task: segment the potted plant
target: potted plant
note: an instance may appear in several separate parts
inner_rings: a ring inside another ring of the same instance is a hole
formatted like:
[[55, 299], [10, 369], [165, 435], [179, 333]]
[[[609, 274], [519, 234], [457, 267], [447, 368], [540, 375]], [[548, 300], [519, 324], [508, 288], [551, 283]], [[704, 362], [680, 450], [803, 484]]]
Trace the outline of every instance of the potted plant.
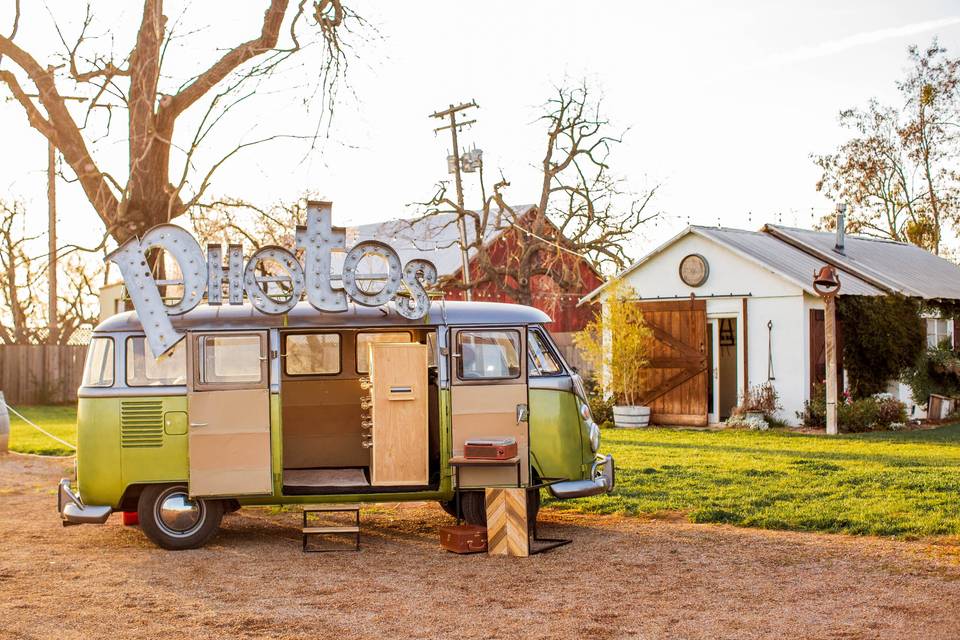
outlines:
[[764, 431], [766, 427], [758, 427], [754, 425], [766, 425], [769, 418], [773, 417], [777, 411], [782, 408], [779, 401], [779, 395], [773, 385], [769, 381], [749, 388], [739, 404], [733, 411], [733, 420], [727, 424], [736, 425], [742, 423], [752, 429], [757, 428]]
[[634, 302], [637, 293], [630, 287], [617, 283], [612, 286], [604, 302], [603, 309], [585, 328], [574, 336], [574, 343], [587, 363], [599, 373], [604, 393], [614, 397], [613, 415], [615, 427], [637, 427], [648, 426], [650, 415], [649, 407], [639, 405], [648, 364], [653, 332], [646, 324], [638, 305]]

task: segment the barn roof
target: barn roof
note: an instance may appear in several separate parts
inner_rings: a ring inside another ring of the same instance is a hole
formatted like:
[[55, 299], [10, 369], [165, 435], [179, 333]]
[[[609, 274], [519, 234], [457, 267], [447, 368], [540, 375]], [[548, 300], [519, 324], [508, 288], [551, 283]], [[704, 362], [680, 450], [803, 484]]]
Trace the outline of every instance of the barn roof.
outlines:
[[[350, 227], [346, 231], [346, 245], [350, 246], [364, 240], [378, 240], [390, 244], [398, 253], [402, 263], [415, 258], [427, 259], [435, 265], [440, 277], [456, 274], [461, 268], [461, 261], [457, 215], [454, 211], [417, 219], [399, 219]], [[499, 208], [491, 211], [482, 242], [487, 244], [497, 237], [504, 227]], [[535, 205], [524, 205], [513, 208], [517, 218], [524, 216]], [[466, 224], [467, 243], [472, 245], [476, 236], [474, 225]], [[469, 252], [471, 259], [476, 252], [472, 248]], [[336, 270], [341, 265], [335, 264]]]
[[847, 234], [842, 255], [834, 250], [836, 234], [767, 224], [762, 231], [772, 236], [844, 271], [854, 273], [889, 292], [924, 299], [960, 299], [960, 266], [912, 244]]
[[[826, 263], [835, 266], [840, 276], [843, 294], [876, 296], [893, 293], [924, 299], [960, 299], [960, 266], [910, 244], [846, 234], [844, 254], [835, 251], [836, 235], [831, 232], [821, 232], [767, 224], [759, 232], [720, 227], [691, 226], [642, 258], [616, 276], [615, 280], [628, 275], [683, 237], [693, 234], [709, 239], [811, 293], [813, 274]], [[610, 282], [609, 281], [583, 298], [581, 304], [597, 297]]]

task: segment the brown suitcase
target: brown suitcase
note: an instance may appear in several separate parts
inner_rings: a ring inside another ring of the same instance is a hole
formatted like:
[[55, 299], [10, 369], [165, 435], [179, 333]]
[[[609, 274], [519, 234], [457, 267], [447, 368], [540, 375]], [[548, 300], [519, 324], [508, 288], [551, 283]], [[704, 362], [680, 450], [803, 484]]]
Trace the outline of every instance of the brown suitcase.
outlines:
[[516, 439], [511, 437], [505, 438], [482, 438], [466, 440], [464, 446], [464, 457], [477, 459], [506, 460], [517, 456], [518, 449]]
[[461, 554], [485, 552], [487, 548], [487, 530], [484, 526], [464, 524], [465, 525], [440, 527], [440, 538], [441, 546], [448, 551]]

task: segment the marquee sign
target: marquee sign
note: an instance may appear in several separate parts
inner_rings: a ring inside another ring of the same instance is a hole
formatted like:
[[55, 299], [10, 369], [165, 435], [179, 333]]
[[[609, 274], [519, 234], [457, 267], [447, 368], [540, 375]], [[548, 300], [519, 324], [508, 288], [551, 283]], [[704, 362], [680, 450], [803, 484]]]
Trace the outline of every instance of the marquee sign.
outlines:
[[[170, 316], [183, 314], [198, 306], [206, 292], [208, 305], [222, 305], [224, 284], [228, 291], [227, 302], [232, 305], [242, 304], [244, 295], [258, 311], [268, 314], [283, 314], [293, 308], [304, 296], [313, 307], [321, 311], [342, 312], [348, 310], [348, 298], [358, 304], [370, 307], [384, 306], [392, 301], [397, 312], [410, 320], [425, 316], [430, 306], [426, 286], [437, 282], [437, 268], [428, 260], [414, 259], [402, 265], [398, 253], [386, 243], [370, 240], [360, 242], [346, 251], [344, 228], [332, 226], [332, 205], [328, 202], [308, 202], [306, 226], [297, 225], [295, 237], [296, 247], [303, 250], [303, 265], [289, 249], [277, 246], [265, 246], [256, 251], [244, 265], [241, 244], [229, 244], [225, 264], [222, 244], [209, 244], [205, 257], [198, 243], [187, 230], [171, 224], [160, 224], [142, 236], [129, 239], [105, 258], [118, 266], [153, 353], [158, 355], [166, 352], [183, 338], [184, 334], [174, 329]], [[165, 303], [161, 296], [158, 283], [153, 276], [147, 262], [148, 249], [163, 248], [177, 263], [182, 274], [183, 297], [175, 303]], [[360, 276], [356, 269], [366, 256], [379, 257], [386, 265], [386, 272], [373, 278]], [[331, 253], [345, 252], [339, 288], [333, 286]], [[264, 276], [260, 267], [268, 262], [278, 266], [284, 275]], [[364, 279], [376, 279], [383, 283], [378, 290], [368, 291], [357, 284]], [[287, 289], [279, 295], [270, 285], [283, 282]]]

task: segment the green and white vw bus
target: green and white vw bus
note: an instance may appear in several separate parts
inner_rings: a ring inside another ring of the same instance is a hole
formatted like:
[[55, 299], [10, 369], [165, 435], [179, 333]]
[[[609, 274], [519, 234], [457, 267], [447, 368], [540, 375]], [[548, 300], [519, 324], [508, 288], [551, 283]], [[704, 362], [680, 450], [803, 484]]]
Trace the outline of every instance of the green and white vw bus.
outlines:
[[[481, 437], [513, 437], [517, 442], [521, 466], [502, 475], [482, 468], [472, 480], [461, 478], [461, 509], [467, 522], [485, 522], [483, 492], [465, 487], [501, 486], [546, 484], [557, 498], [574, 498], [609, 492], [614, 486], [613, 458], [598, 454], [600, 432], [590, 415], [582, 380], [564, 361], [545, 327], [550, 317], [533, 307], [497, 303], [433, 302], [425, 317], [411, 321], [390, 308], [351, 307], [344, 313], [321, 312], [302, 301], [284, 315], [264, 315], [249, 305], [198, 308], [172, 319], [175, 328], [187, 336], [162, 358], [153, 357], [137, 312], [121, 313], [102, 322], [94, 331], [78, 396], [77, 485], [61, 480], [57, 506], [64, 524], [103, 523], [113, 511], [137, 512], [143, 532], [157, 545], [171, 550], [202, 546], [218, 529], [223, 513], [243, 506], [331, 502], [438, 501], [449, 511], [454, 497], [452, 457], [462, 455], [465, 440]], [[382, 345], [409, 345], [407, 349], [387, 349]]]

